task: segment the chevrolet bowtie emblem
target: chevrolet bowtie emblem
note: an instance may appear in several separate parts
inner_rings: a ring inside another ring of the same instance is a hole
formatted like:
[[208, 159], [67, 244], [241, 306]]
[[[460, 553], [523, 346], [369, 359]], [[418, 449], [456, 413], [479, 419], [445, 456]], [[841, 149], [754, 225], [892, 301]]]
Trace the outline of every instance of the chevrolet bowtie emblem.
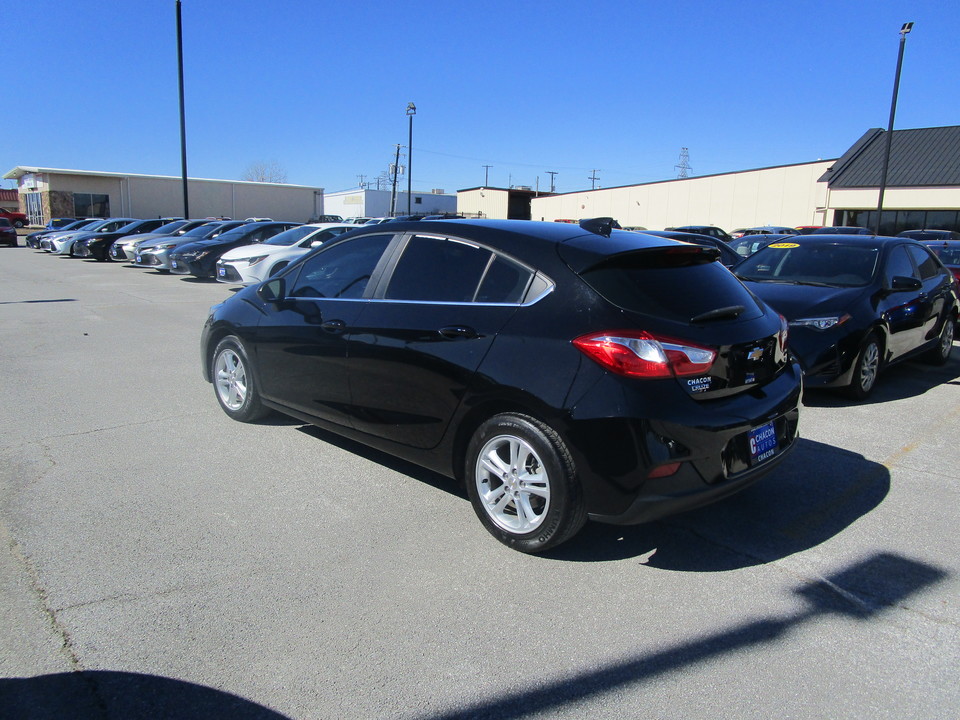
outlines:
[[754, 362], [758, 361], [762, 358], [763, 354], [763, 349], [760, 347], [756, 347], [750, 351], [747, 357], [748, 360]]

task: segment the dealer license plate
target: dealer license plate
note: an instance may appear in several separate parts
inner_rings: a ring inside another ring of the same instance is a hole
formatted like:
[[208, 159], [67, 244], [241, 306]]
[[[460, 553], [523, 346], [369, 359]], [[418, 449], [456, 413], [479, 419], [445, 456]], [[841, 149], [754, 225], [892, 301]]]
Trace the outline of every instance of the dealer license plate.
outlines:
[[774, 423], [770, 422], [756, 428], [750, 431], [748, 436], [750, 451], [751, 464], [755, 465], [771, 458], [776, 454], [777, 448], [777, 438]]
[[178, 262], [174, 260], [172, 261], [171, 262], [171, 267], [175, 269], [178, 267]]
[[218, 274], [221, 278], [226, 276], [226, 269], [223, 267], [219, 267], [218, 270]]

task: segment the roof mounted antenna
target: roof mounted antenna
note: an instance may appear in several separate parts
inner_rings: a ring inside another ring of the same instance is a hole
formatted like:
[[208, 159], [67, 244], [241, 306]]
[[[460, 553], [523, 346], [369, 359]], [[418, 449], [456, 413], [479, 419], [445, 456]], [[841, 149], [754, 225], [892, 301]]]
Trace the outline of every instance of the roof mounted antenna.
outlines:
[[621, 229], [620, 225], [613, 217], [600, 217], [594, 218], [580, 219], [579, 226], [586, 231], [606, 237], [610, 237], [613, 229]]

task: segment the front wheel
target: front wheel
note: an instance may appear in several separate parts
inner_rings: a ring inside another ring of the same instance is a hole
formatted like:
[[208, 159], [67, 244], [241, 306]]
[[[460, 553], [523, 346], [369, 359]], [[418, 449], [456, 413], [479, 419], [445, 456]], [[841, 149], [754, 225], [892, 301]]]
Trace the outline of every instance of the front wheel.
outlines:
[[573, 459], [559, 435], [550, 427], [530, 417], [516, 414], [502, 414], [493, 417], [479, 427], [469, 443], [465, 468], [467, 491], [475, 511], [484, 527], [501, 542], [521, 552], [530, 553], [542, 552], [567, 540], [577, 533], [586, 521], [582, 492]]
[[228, 336], [218, 343], [213, 356], [211, 373], [217, 399], [225, 413], [232, 418], [241, 422], [253, 422], [266, 416], [271, 411], [262, 404], [253, 371], [252, 365], [240, 340], [234, 336]]
[[870, 394], [874, 387], [879, 373], [881, 352], [879, 342], [875, 334], [870, 334], [864, 342], [854, 366], [853, 376], [850, 384], [847, 388], [847, 392], [854, 400], [864, 400]]

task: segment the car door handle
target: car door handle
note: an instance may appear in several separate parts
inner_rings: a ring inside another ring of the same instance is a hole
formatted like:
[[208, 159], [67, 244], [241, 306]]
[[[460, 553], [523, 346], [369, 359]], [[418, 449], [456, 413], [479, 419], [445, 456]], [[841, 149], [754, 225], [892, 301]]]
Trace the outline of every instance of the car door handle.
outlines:
[[439, 334], [444, 338], [453, 340], [462, 339], [473, 339], [479, 337], [479, 333], [474, 329], [468, 326], [447, 326], [439, 330]]
[[346, 326], [345, 322], [341, 320], [331, 320], [322, 322], [320, 326], [323, 331], [330, 333], [337, 334], [341, 333], [345, 330]]

